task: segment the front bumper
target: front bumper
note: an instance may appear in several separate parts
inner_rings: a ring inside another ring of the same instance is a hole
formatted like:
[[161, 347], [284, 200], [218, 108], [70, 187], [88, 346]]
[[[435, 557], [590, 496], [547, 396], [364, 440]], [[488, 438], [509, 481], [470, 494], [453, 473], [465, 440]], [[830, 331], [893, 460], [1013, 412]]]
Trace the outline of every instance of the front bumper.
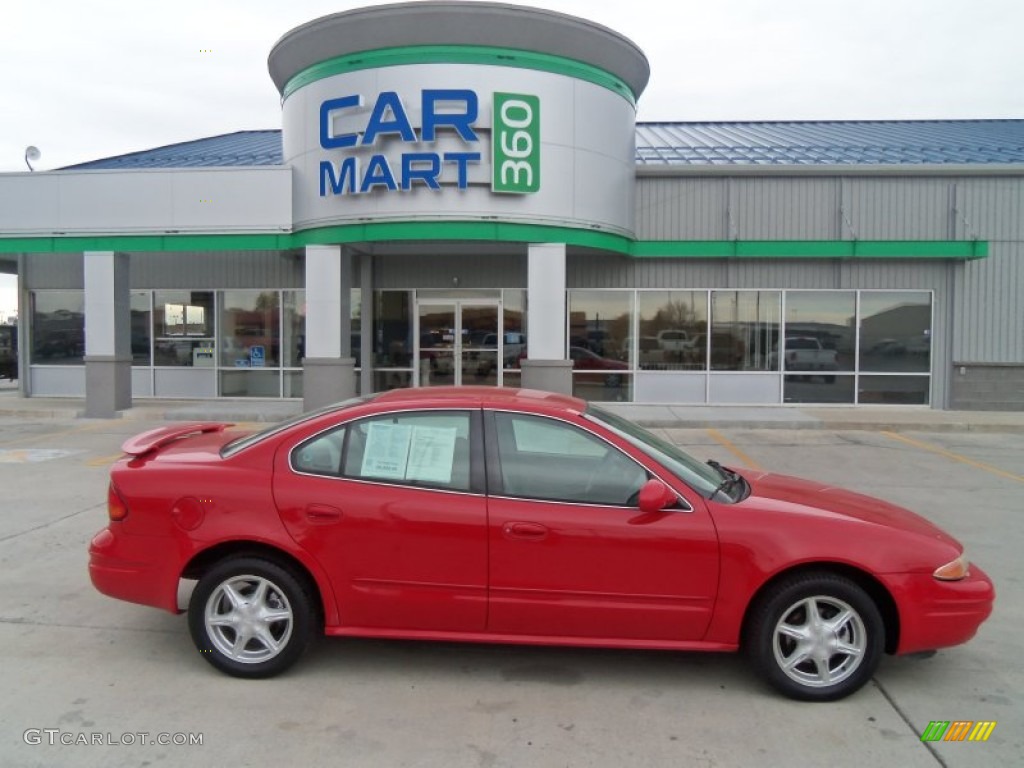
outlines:
[[941, 581], [928, 574], [903, 574], [887, 576], [889, 590], [896, 600], [900, 618], [900, 635], [897, 653], [904, 654], [930, 650], [962, 644], [973, 637], [982, 623], [989, 617], [993, 609], [995, 594], [994, 586], [983, 570], [972, 564], [968, 578], [957, 581]]
[[135, 536], [124, 533], [121, 524], [115, 522], [95, 535], [90, 544], [89, 574], [93, 584], [101, 593], [112, 597], [177, 613], [177, 590], [181, 564], [180, 556], [172, 542], [166, 538]]

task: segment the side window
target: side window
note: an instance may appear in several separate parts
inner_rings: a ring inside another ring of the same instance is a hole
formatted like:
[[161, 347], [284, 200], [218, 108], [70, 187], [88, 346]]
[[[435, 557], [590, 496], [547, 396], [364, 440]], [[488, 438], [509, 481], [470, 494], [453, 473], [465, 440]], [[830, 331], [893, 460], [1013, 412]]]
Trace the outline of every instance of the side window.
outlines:
[[346, 431], [345, 426], [312, 438], [295, 448], [292, 454], [292, 466], [296, 471], [314, 474], [335, 476], [339, 475]]
[[348, 440], [344, 456], [343, 476], [351, 478], [455, 490], [470, 490], [470, 412], [446, 411], [404, 413], [365, 419], [350, 425]]
[[504, 495], [538, 499], [619, 506], [636, 506], [639, 491], [648, 478], [645, 470], [615, 447], [570, 424], [537, 416], [496, 412], [495, 417], [502, 482]]

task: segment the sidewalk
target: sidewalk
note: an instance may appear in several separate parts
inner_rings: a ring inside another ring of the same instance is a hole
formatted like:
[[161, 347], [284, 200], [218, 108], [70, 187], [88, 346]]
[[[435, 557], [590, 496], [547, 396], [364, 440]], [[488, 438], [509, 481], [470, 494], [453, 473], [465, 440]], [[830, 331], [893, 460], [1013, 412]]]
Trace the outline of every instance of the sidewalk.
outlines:
[[[823, 407], [763, 406], [706, 406], [609, 403], [601, 406], [646, 426], [676, 428], [869, 430], [874, 431], [1024, 432], [1024, 412], [950, 411], [898, 406]], [[203, 421], [276, 422], [301, 412], [301, 401], [239, 399], [231, 400], [189, 400], [135, 399], [132, 409], [120, 413], [120, 418], [141, 421]], [[83, 417], [84, 401], [80, 398], [21, 398], [13, 387], [0, 387], [0, 418], [71, 419]]]

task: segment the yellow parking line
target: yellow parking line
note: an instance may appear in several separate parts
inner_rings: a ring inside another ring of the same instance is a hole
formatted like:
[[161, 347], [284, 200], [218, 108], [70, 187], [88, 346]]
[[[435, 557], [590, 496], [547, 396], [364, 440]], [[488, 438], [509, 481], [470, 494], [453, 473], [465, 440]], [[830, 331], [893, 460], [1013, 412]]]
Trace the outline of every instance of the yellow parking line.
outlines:
[[748, 468], [759, 471], [764, 471], [762, 467], [723, 435], [722, 433], [717, 430], [709, 427], [706, 431], [713, 439], [727, 449], [743, 463]]
[[107, 456], [95, 458], [86, 462], [86, 465], [90, 467], [101, 467], [109, 465], [123, 456], [123, 453], [118, 453]]
[[8, 440], [0, 440], [0, 445], [15, 445], [21, 443], [28, 443], [40, 441], [44, 442], [49, 441], [55, 438], [94, 430], [104, 426], [101, 422], [100, 423], [87, 424], [73, 428], [50, 433], [20, 436], [16, 438]]
[[920, 441], [892, 432], [882, 431], [882, 435], [918, 448], [991, 473], [1003, 477], [1019, 482], [1024, 484], [1024, 476], [1017, 475], [969, 458], [934, 445]]

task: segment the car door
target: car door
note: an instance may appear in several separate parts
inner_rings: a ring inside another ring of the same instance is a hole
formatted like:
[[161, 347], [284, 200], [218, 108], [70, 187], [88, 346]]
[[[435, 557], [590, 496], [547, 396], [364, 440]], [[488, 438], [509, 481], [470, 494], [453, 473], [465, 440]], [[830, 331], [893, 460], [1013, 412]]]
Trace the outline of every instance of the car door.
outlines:
[[564, 420], [524, 413], [497, 411], [484, 413], [488, 452], [490, 575], [488, 631], [505, 634], [685, 641], [703, 638], [713, 610], [718, 578], [718, 547], [714, 528], [704, 504], [680, 503], [678, 509], [643, 515], [637, 505], [636, 495], [651, 473], [611, 442]]
[[277, 503], [290, 534], [319, 561], [330, 577], [343, 626], [358, 628], [387, 628], [418, 631], [483, 631], [486, 617], [486, 510], [481, 452], [471, 448], [482, 441], [479, 410], [419, 410], [372, 416], [311, 436], [278, 457], [274, 486]]

